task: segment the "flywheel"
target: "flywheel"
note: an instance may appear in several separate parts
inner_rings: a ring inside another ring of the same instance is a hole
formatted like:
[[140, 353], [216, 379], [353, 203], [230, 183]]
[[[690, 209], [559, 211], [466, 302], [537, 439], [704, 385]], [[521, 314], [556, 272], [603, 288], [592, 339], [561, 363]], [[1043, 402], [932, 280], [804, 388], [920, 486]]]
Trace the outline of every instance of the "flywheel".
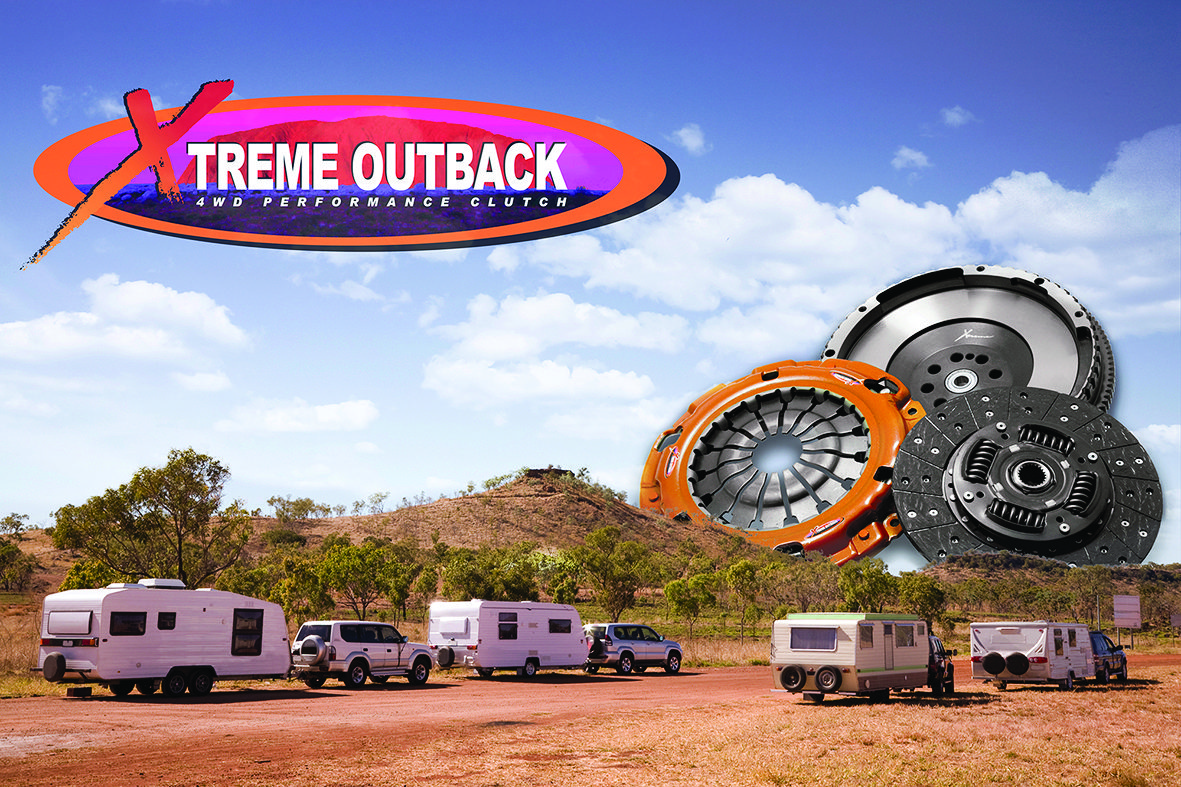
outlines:
[[1097, 321], [1061, 286], [1027, 271], [995, 266], [967, 266], [935, 270], [907, 279], [875, 295], [846, 317], [825, 347], [824, 358], [843, 358], [876, 365], [903, 381], [929, 411], [958, 396], [990, 387], [1038, 387], [1076, 396], [1106, 411], [1110, 405], [1115, 385], [1114, 364], [1110, 343]]
[[1058, 559], [1075, 565], [1140, 563], [1146, 558], [1156, 538], [1163, 514], [1162, 488], [1147, 452], [1125, 426], [1092, 404], [1053, 390], [1022, 387], [979, 389], [951, 399], [932, 410], [904, 439], [895, 467], [892, 494], [905, 531], [917, 550], [931, 562], [967, 552], [1020, 552]]
[[692, 403], [685, 414], [655, 442], [645, 465], [641, 485], [640, 506], [677, 518], [733, 528], [757, 543], [787, 552], [820, 551], [838, 564], [876, 551], [902, 532], [889, 500], [891, 471], [901, 442], [911, 427], [923, 417], [923, 409], [898, 379], [868, 364], [838, 360], [799, 362], [787, 361], [758, 368], [744, 378], [711, 389]]

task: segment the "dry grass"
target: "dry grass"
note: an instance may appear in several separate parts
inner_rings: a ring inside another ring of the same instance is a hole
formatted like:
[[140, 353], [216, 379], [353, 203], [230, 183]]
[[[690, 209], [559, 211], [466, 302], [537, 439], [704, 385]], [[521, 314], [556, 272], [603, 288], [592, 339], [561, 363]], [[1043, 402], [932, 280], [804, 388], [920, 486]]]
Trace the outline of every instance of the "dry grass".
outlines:
[[971, 683], [957, 699], [933, 700], [928, 695], [898, 696], [885, 704], [842, 698], [817, 705], [770, 692], [740, 703], [716, 704], [703, 696], [700, 708], [627, 708], [612, 716], [597, 716], [591, 729], [582, 718], [540, 727], [527, 722], [485, 726], [474, 733], [458, 723], [418, 749], [397, 751], [362, 739], [351, 756], [317, 766], [315, 782], [378, 785], [439, 782], [478, 785], [615, 785], [655, 778], [668, 785], [807, 785], [811, 787], [947, 787], [995, 785], [1054, 787], [1153, 787], [1181, 784], [1181, 728], [1177, 723], [1181, 684], [1177, 668], [1149, 668], [1128, 684], [1108, 689], [1088, 686], [1069, 693], [1040, 686], [1002, 692]]

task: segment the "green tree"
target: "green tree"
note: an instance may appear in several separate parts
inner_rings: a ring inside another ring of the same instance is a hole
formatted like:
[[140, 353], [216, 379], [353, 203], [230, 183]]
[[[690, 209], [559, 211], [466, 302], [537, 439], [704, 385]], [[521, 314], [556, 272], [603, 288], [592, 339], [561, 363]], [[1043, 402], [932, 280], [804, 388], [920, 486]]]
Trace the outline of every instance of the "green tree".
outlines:
[[672, 614], [687, 621], [690, 642], [693, 638], [695, 623], [706, 611], [718, 604], [715, 593], [716, 575], [711, 573], [703, 573], [691, 576], [685, 579], [675, 579], [664, 586], [664, 593]]
[[947, 607], [947, 594], [943, 584], [933, 577], [917, 572], [903, 572], [897, 580], [897, 595], [899, 604], [902, 610], [916, 615], [932, 625], [943, 617]]
[[756, 600], [763, 587], [762, 576], [758, 566], [752, 561], [748, 559], [741, 559], [728, 566], [722, 575], [739, 614], [740, 624], [740, 642], [744, 640], [746, 624], [749, 612], [756, 609]]
[[319, 565], [319, 577], [328, 590], [337, 592], [359, 620], [365, 620], [369, 606], [390, 592], [390, 575], [387, 556], [380, 546], [371, 542], [356, 546], [349, 544], [337, 544], [324, 553]]
[[7, 539], [19, 542], [24, 540], [24, 532], [27, 528], [28, 514], [18, 514], [14, 512], [0, 519], [0, 539]]
[[94, 560], [83, 559], [77, 561], [71, 566], [60, 585], [58, 590], [85, 589], [100, 588], [112, 583], [130, 581], [132, 577], [114, 571], [105, 564]]
[[239, 560], [251, 532], [250, 518], [238, 500], [222, 509], [222, 489], [230, 476], [229, 470], [216, 460], [190, 449], [169, 451], [168, 462], [161, 468], [141, 468], [128, 483], [91, 498], [81, 506], [66, 505], [56, 511], [53, 541], [56, 548], [80, 550], [89, 560], [100, 562], [116, 574], [129, 577], [159, 577], [179, 579], [192, 588], [208, 582]]
[[790, 555], [773, 555], [773, 561], [769, 567], [772, 577], [770, 584], [774, 589], [771, 596], [784, 608], [791, 609], [804, 613], [811, 611], [835, 611], [844, 599], [838, 583], [840, 568], [819, 552], [809, 552], [803, 558]]
[[538, 600], [540, 591], [537, 580], [537, 565], [532, 555], [534, 545], [529, 542], [501, 549], [484, 546], [477, 550], [467, 549], [452, 549], [448, 551], [446, 561], [441, 573], [443, 595], [453, 600], [474, 599], [519, 601]]
[[649, 582], [655, 571], [651, 550], [639, 542], [622, 540], [620, 528], [614, 526], [604, 526], [587, 535], [583, 546], [575, 547], [572, 551], [573, 556], [583, 567], [584, 575], [592, 586], [596, 601], [603, 609], [612, 622], [617, 622], [624, 611], [634, 606], [636, 593]]
[[855, 561], [851, 561], [840, 567], [838, 585], [850, 611], [881, 613], [887, 602], [896, 595], [897, 579], [888, 572], [885, 562], [879, 558], [869, 558]]

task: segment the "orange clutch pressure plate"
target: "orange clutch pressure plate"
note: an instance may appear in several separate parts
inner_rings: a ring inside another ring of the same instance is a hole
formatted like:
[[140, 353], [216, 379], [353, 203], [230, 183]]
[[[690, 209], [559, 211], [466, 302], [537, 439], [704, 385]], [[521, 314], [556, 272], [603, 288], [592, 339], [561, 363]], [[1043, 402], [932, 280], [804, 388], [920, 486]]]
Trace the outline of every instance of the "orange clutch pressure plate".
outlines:
[[645, 465], [641, 482], [640, 507], [704, 524], [733, 527], [753, 542], [785, 552], [819, 551], [838, 564], [875, 552], [903, 532], [890, 499], [892, 467], [906, 434], [924, 415], [923, 408], [898, 379], [869, 364], [839, 359], [809, 362], [786, 361], [754, 369], [748, 376], [710, 390], [692, 403], [685, 414], [655, 442]]

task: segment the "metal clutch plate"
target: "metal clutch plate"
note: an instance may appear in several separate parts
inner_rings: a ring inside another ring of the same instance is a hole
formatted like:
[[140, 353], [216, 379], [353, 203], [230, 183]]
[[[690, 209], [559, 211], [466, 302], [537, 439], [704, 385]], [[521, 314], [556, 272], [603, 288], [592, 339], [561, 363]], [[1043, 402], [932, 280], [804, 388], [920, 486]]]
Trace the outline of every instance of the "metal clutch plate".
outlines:
[[895, 466], [893, 495], [901, 521], [913, 545], [929, 560], [937, 562], [954, 553], [1014, 551], [1058, 559], [1075, 565], [1139, 563], [1146, 558], [1157, 536], [1163, 513], [1162, 489], [1150, 457], [1129, 430], [1094, 405], [1059, 392], [1035, 388], [986, 388], [951, 399], [933, 410], [905, 437]]
[[739, 380], [713, 388], [694, 401], [673, 427], [663, 432], [650, 451], [641, 482], [640, 507], [701, 523], [732, 527], [753, 541], [785, 552], [821, 551], [837, 564], [878, 550], [901, 532], [889, 500], [890, 478], [897, 451], [909, 428], [923, 417], [923, 410], [900, 381], [871, 365], [841, 360], [807, 362], [786, 361], [758, 368]]

